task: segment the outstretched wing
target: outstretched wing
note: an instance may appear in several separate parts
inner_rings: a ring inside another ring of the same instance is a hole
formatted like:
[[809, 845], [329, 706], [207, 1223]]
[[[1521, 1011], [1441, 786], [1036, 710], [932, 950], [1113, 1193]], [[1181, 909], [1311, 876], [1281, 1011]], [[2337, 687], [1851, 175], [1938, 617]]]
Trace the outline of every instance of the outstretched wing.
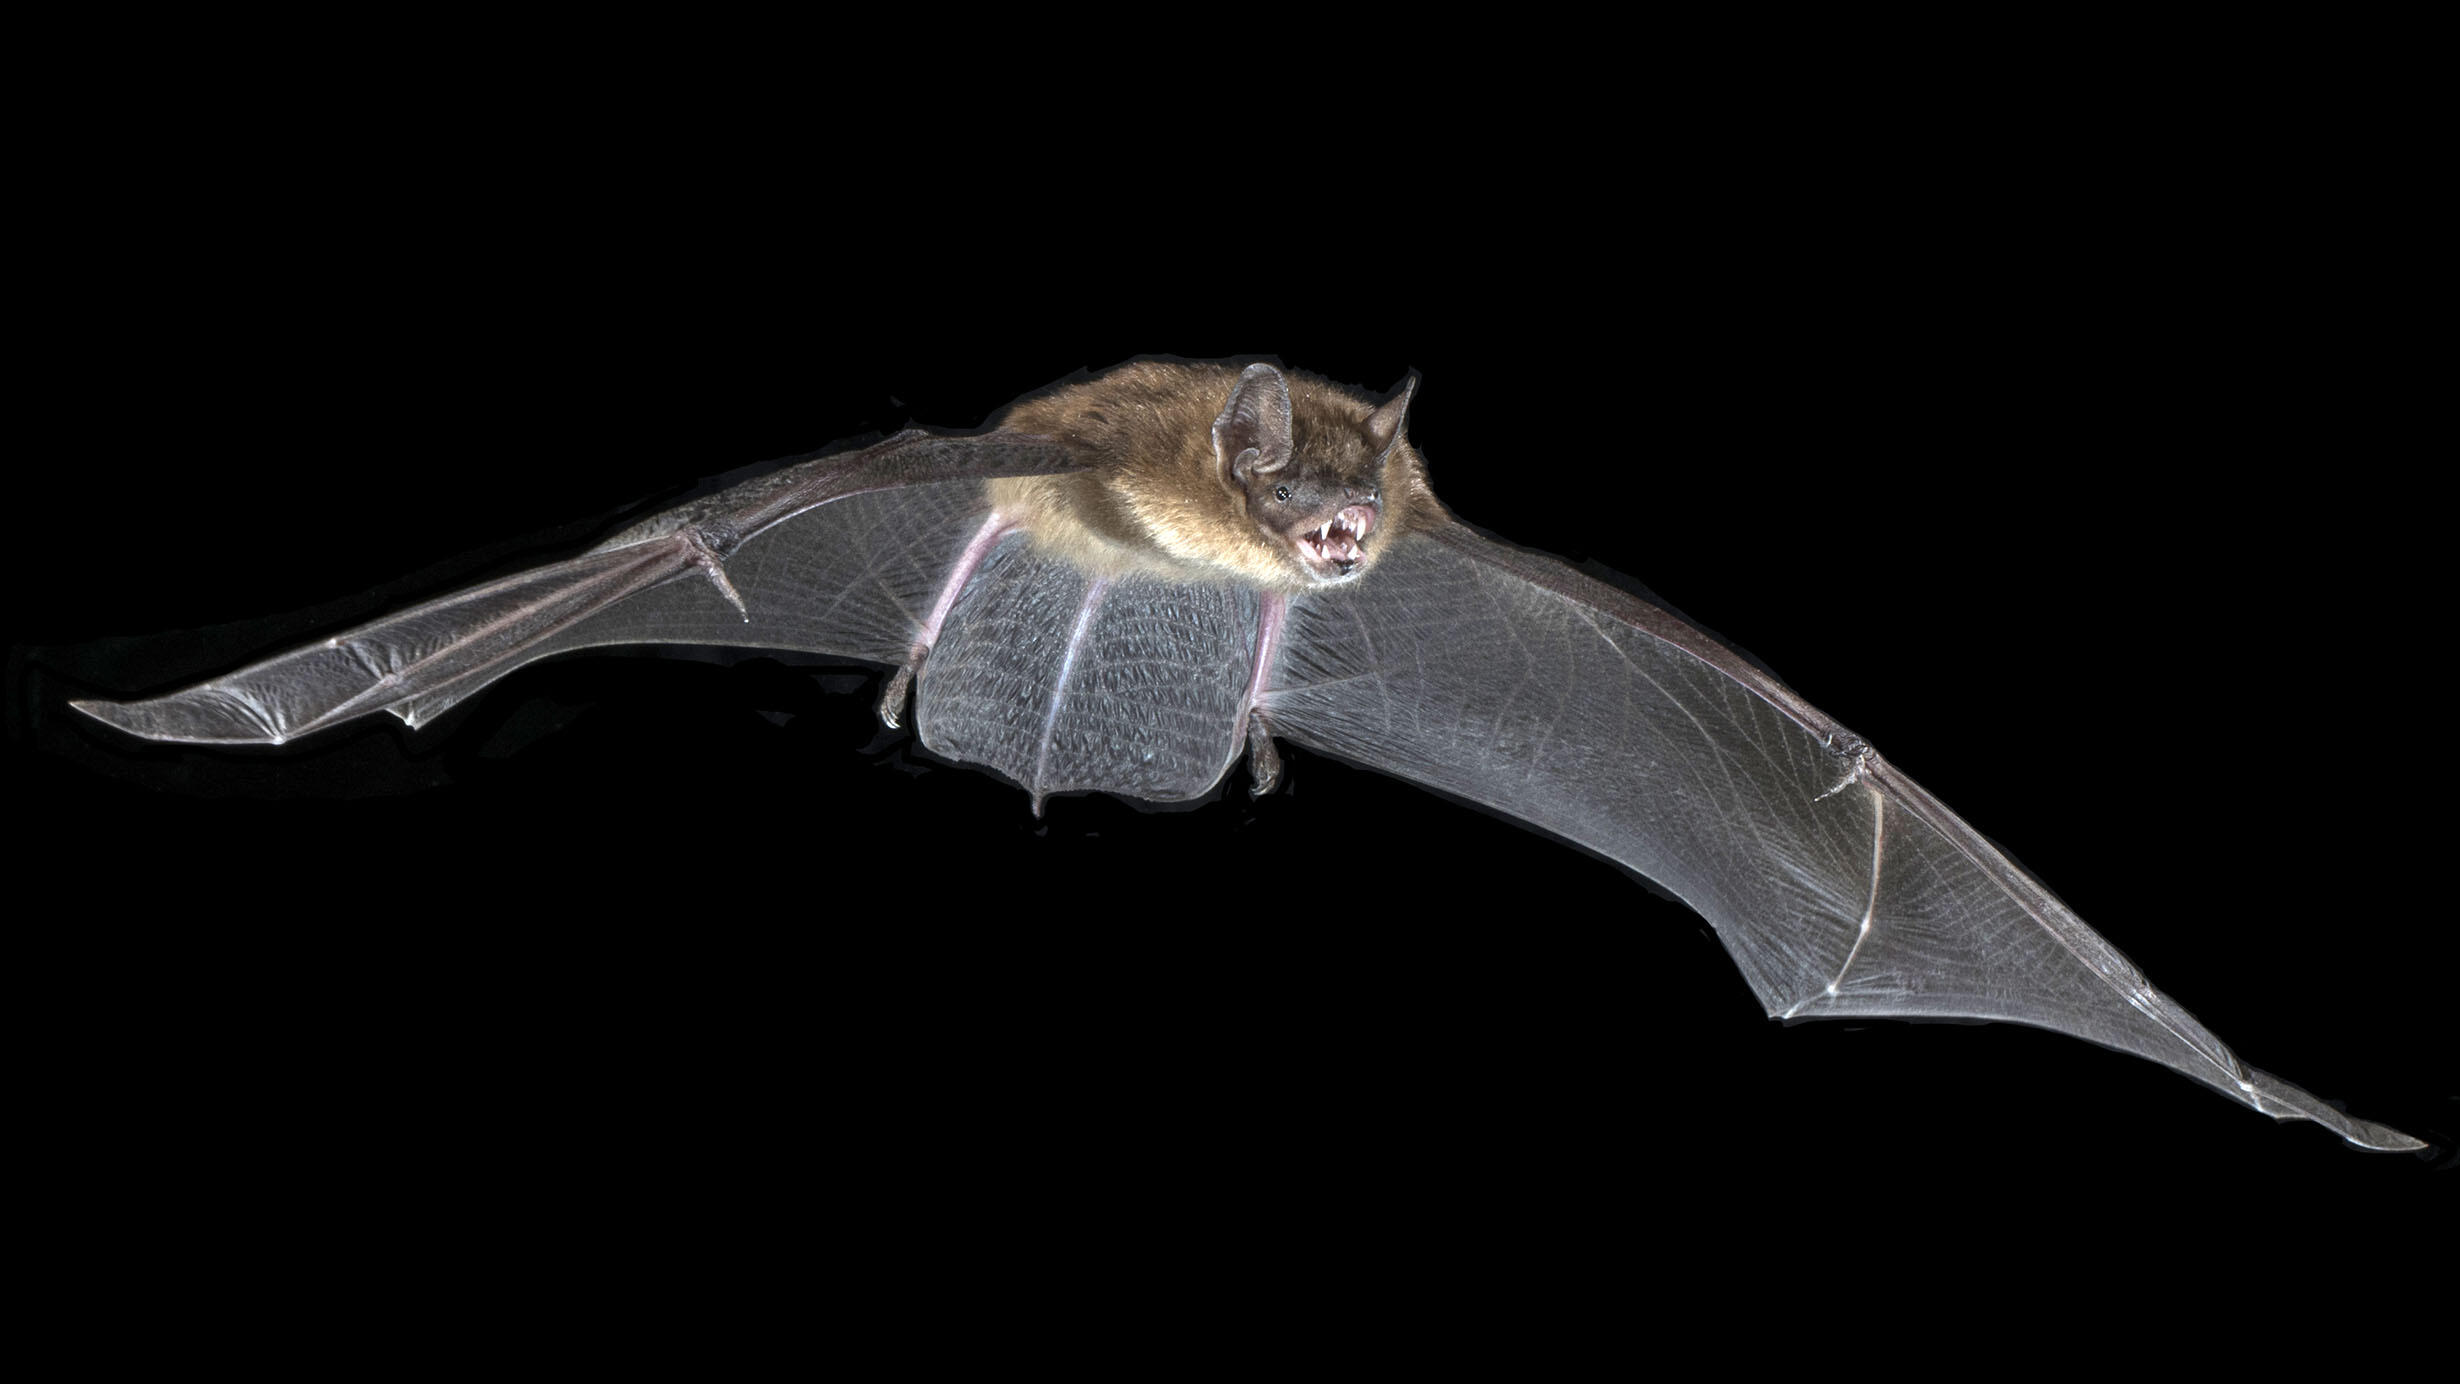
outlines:
[[1293, 603], [1277, 678], [1264, 703], [1275, 730], [1297, 742], [1482, 803], [1603, 853], [1677, 893], [1711, 923], [1771, 1017], [1979, 1017], [2036, 1025], [2161, 1062], [2275, 1118], [2311, 1118], [2363, 1147], [2421, 1148], [2399, 1132], [2350, 1117], [2244, 1063], [2022, 869], [1873, 750], [1737, 655], [1663, 611], [1562, 565], [1448, 525], [1394, 545], [1371, 582]]
[[1003, 433], [950, 437], [913, 432], [863, 450], [805, 461], [651, 517], [582, 555], [448, 595], [165, 697], [133, 703], [78, 701], [77, 708], [135, 734], [167, 742], [276, 744], [351, 718], [385, 710], [417, 725], [525, 662], [569, 649], [622, 643], [672, 643], [793, 649], [895, 663], [907, 658], [952, 568], [986, 517], [985, 479], [1073, 470], [1081, 460], [1051, 439]]

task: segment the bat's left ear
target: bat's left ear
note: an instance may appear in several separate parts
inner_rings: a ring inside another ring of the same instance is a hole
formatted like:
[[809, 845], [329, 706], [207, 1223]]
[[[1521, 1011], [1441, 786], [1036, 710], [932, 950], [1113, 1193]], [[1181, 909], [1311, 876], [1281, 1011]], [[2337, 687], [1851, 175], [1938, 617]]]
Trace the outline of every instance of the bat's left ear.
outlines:
[[1419, 377], [1413, 369], [1393, 397], [1370, 413], [1363, 425], [1371, 444], [1379, 456], [1389, 450], [1394, 441], [1401, 435], [1408, 406], [1413, 396]]
[[1244, 369], [1210, 432], [1225, 481], [1243, 487], [1257, 474], [1279, 471], [1292, 459], [1292, 408], [1286, 378], [1270, 364], [1254, 363]]

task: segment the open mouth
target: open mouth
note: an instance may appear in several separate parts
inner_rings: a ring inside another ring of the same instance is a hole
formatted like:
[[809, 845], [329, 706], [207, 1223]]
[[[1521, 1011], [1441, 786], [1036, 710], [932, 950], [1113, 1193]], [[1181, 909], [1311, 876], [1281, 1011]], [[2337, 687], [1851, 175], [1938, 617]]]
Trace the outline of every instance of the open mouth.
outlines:
[[1378, 513], [1373, 505], [1356, 504], [1345, 507], [1317, 529], [1298, 534], [1294, 545], [1304, 561], [1319, 576], [1347, 575], [1355, 571], [1363, 559], [1362, 540], [1375, 524]]

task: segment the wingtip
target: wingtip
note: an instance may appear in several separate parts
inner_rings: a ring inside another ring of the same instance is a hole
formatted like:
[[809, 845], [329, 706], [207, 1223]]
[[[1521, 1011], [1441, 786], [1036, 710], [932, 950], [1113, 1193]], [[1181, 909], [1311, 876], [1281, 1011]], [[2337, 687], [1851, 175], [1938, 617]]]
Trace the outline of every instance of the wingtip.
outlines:
[[71, 699], [67, 705], [87, 716], [130, 734], [141, 735], [142, 731], [138, 728], [127, 704], [94, 699]]
[[2246, 1070], [2245, 1092], [2256, 1109], [2280, 1119], [2307, 1119], [2326, 1127], [2354, 1146], [2374, 1151], [2403, 1152], [2425, 1149], [2427, 1144], [2392, 1128], [2349, 1115], [2301, 1089], [2269, 1073], [2251, 1068]]
[[2409, 1152], [2427, 1149], [2429, 1144], [2383, 1125], [2353, 1119], [2346, 1121], [2349, 1127], [2338, 1131], [2346, 1141], [2354, 1146], [2372, 1151]]
[[209, 684], [157, 699], [127, 703], [92, 699], [70, 699], [68, 706], [134, 737], [158, 742], [188, 744], [283, 744], [295, 737], [276, 728], [270, 719], [245, 704], [219, 694], [217, 686]]

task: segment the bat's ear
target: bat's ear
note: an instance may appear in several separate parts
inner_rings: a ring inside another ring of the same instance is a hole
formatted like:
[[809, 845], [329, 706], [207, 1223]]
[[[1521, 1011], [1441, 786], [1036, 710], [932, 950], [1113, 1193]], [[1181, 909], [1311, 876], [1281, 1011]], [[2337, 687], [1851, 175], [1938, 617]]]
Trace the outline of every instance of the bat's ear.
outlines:
[[1364, 422], [1364, 429], [1376, 453], [1381, 457], [1401, 434], [1408, 406], [1413, 396], [1419, 377], [1413, 369], [1393, 397], [1370, 413]]
[[1276, 471], [1289, 463], [1293, 455], [1291, 405], [1286, 379], [1277, 368], [1263, 362], [1246, 366], [1212, 429], [1212, 441], [1226, 481], [1243, 487], [1248, 476]]

